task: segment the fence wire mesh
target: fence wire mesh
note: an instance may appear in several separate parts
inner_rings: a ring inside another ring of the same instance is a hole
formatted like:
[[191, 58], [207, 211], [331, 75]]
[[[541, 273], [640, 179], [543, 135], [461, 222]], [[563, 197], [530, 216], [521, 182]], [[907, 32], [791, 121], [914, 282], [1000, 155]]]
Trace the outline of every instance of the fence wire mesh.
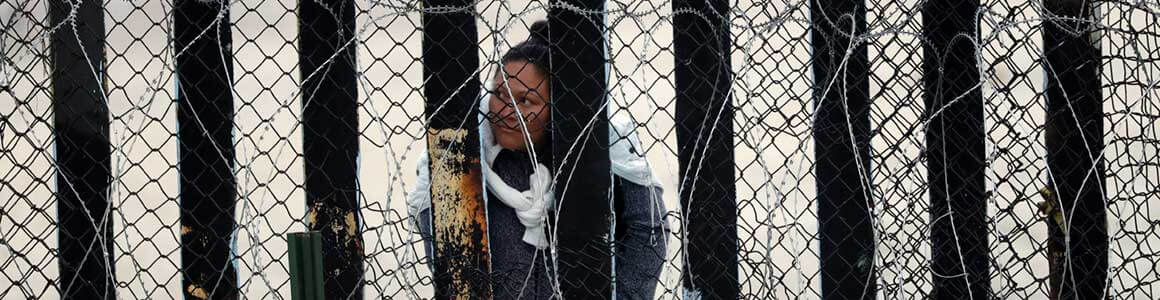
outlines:
[[[486, 81], [498, 68], [504, 52], [528, 37], [528, 27], [555, 7], [605, 19], [606, 78], [587, 78], [606, 82], [607, 109], [632, 119], [645, 156], [664, 188], [667, 251], [655, 288], [656, 298], [688, 298], [680, 280], [689, 259], [685, 254], [685, 219], [678, 198], [681, 181], [675, 105], [676, 94], [673, 21], [676, 16], [703, 12], [673, 10], [670, 1], [610, 1], [596, 11], [545, 1], [481, 1], [465, 7], [425, 7], [417, 1], [354, 1], [354, 34], [342, 47], [352, 47], [357, 120], [356, 219], [349, 226], [362, 240], [363, 295], [388, 298], [429, 298], [435, 295], [431, 263], [403, 200], [416, 182], [417, 160], [427, 146], [421, 15], [471, 11], [478, 29], [479, 80]], [[814, 123], [817, 85], [843, 90], [857, 83], [815, 81], [810, 7], [824, 1], [779, 0], [775, 1], [730, 1], [724, 15], [730, 35], [732, 132], [736, 194], [738, 279], [742, 299], [822, 298], [820, 240], [843, 236], [823, 236], [819, 229], [818, 198], [816, 168]], [[108, 172], [106, 224], [90, 219], [110, 232], [108, 269], [118, 298], [173, 298], [214, 293], [183, 285], [182, 248], [180, 161], [203, 158], [181, 156], [178, 123], [180, 104], [176, 72], [180, 57], [194, 53], [175, 46], [175, 5], [190, 1], [100, 1], [104, 59], [91, 74], [71, 73], [63, 77], [98, 79], [103, 89], [95, 93], [107, 106]], [[230, 8], [212, 19], [201, 35], [212, 36], [225, 27], [232, 42], [220, 45], [232, 65], [230, 122], [235, 207], [219, 209], [237, 222], [228, 232], [238, 297], [276, 299], [290, 297], [286, 235], [309, 228], [303, 118], [306, 76], [300, 64], [300, 39], [311, 26], [299, 27], [299, 2], [290, 0], [209, 2]], [[985, 142], [986, 244], [958, 245], [986, 252], [991, 299], [1046, 299], [1053, 290], [1049, 267], [1050, 185], [1047, 157], [1048, 113], [1045, 85], [1056, 72], [1048, 69], [1043, 35], [1047, 23], [1076, 21], [1051, 12], [1043, 1], [983, 0], [975, 15], [979, 31], [974, 56], [979, 74]], [[100, 289], [95, 282], [77, 282], [60, 268], [63, 218], [57, 214], [66, 194], [78, 191], [61, 188], [58, 133], [54, 122], [53, 35], [63, 30], [82, 31], [75, 8], [90, 1], [17, 0], [0, 2], [0, 282], [0, 299], [60, 298], [70, 294], [64, 287]], [[924, 56], [923, 12], [927, 0], [866, 1], [865, 31], [852, 35], [842, 55], [864, 46], [868, 59], [869, 169], [864, 170], [872, 223], [874, 250], [870, 259], [878, 299], [926, 298], [934, 292], [934, 278], [960, 275], [932, 273], [932, 206], [929, 181], [926, 135], [934, 108], [924, 104]], [[1094, 155], [1104, 164], [1103, 208], [1107, 215], [1107, 279], [1101, 290], [1110, 299], [1160, 299], [1160, 208], [1155, 205], [1160, 189], [1160, 1], [1097, 0], [1089, 29], [1099, 52], [1098, 60], [1072, 62], [1098, 65], [1103, 151]], [[54, 20], [49, 4], [65, 6], [66, 18]]]

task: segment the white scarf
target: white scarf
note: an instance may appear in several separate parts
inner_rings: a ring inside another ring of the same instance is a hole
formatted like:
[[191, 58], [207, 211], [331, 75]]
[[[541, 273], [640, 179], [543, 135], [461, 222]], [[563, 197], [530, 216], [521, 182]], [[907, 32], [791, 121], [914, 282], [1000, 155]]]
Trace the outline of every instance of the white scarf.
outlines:
[[[518, 191], [503, 181], [491, 167], [497, 155], [502, 149], [495, 143], [486, 115], [489, 110], [487, 93], [485, 91], [480, 101], [479, 130], [482, 154], [486, 159], [482, 162], [484, 171], [484, 181], [488, 189], [502, 202], [515, 210], [518, 217], [525, 230], [522, 240], [538, 249], [545, 249], [549, 244], [543, 229], [549, 211], [553, 209], [554, 197], [550, 168], [538, 162], [529, 178], [529, 191]], [[650, 167], [642, 152], [640, 142], [635, 133], [635, 124], [632, 119], [622, 115], [615, 115], [608, 109], [604, 109], [609, 115], [609, 142], [611, 146], [609, 152], [611, 167], [614, 174], [633, 183], [644, 186], [663, 187], [653, 175]], [[430, 190], [429, 159], [425, 147], [421, 152], [417, 165], [417, 183], [407, 196], [408, 212], [414, 217], [430, 207]]]

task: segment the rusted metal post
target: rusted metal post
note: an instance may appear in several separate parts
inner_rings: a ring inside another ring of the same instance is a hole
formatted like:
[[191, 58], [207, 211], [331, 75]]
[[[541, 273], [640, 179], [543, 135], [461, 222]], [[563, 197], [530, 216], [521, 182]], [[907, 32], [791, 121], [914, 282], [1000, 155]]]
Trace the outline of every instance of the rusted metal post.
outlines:
[[[426, 103], [426, 113], [429, 118], [427, 137], [427, 144], [430, 160], [432, 215], [434, 242], [434, 275], [437, 299], [490, 299], [491, 295], [486, 208], [483, 196], [480, 150], [478, 103], [480, 92], [478, 45], [475, 17], [474, 2], [465, 0], [429, 0], [424, 2], [423, 25], [423, 61]], [[447, 11], [432, 10], [439, 7], [460, 9]]]
[[1096, 2], [1080, 0], [1046, 0], [1044, 4], [1046, 12], [1043, 31], [1045, 63], [1047, 115], [1045, 129], [1049, 188], [1045, 190], [1048, 200], [1042, 207], [1048, 213], [1050, 284], [1050, 294], [1053, 299], [1097, 299], [1103, 297], [1107, 281], [1108, 253], [1103, 152], [1103, 109], [1101, 89], [1101, 54], [1099, 42], [1099, 16], [1095, 12]]
[[681, 182], [679, 189], [681, 207], [688, 230], [684, 231], [686, 244], [687, 265], [682, 276], [684, 288], [707, 299], [739, 299], [737, 220], [733, 134], [733, 108], [729, 94], [732, 78], [730, 58], [732, 48], [728, 16], [729, 3], [724, 0], [679, 0], [673, 2], [673, 11], [685, 11], [673, 16], [676, 91], [676, 124]]
[[931, 247], [933, 280], [932, 299], [989, 299], [989, 248], [987, 243], [985, 174], [986, 162], [982, 89], [975, 45], [979, 38], [977, 18], [979, 0], [930, 0], [923, 5], [924, 67], [924, 96], [928, 121], [926, 129], [926, 153], [930, 193]]
[[555, 0], [548, 13], [551, 66], [551, 82], [553, 174], [557, 175], [554, 187], [557, 201], [558, 217], [554, 220], [558, 227], [552, 229], [558, 242], [556, 264], [560, 288], [565, 299], [603, 299], [612, 297], [611, 211], [613, 206], [610, 187], [612, 180], [608, 150], [608, 121], [604, 106], [607, 87], [604, 0]]
[[864, 0], [815, 0], [811, 2], [815, 115], [814, 131], [816, 160], [815, 171], [817, 182], [822, 294], [822, 299], [873, 299], [876, 293], [875, 256], [873, 224], [870, 193], [870, 171], [869, 66], [865, 42], [857, 39], [866, 32]]
[[306, 221], [310, 230], [322, 232], [326, 297], [336, 299], [362, 299], [364, 246], [360, 230], [361, 221], [357, 196], [358, 119], [358, 89], [355, 66], [356, 35], [355, 28], [355, 6], [353, 0], [313, 0], [299, 2], [299, 46], [303, 109], [302, 116], [303, 154], [305, 169], [305, 189], [308, 212]]
[[231, 34], [228, 1], [177, 0], [174, 9], [175, 48], [180, 51], [176, 58], [179, 161], [182, 282], [182, 291], [186, 299], [238, 299], [237, 277], [232, 250], [232, 234], [236, 226], [234, 218], [236, 183], [233, 173], [234, 145], [232, 139], [234, 109], [232, 93], [232, 63]]
[[93, 0], [69, 1], [53, 0], [49, 2], [51, 22], [55, 30], [52, 34], [51, 46], [53, 69], [52, 86], [55, 142], [56, 186], [59, 250], [56, 254], [60, 266], [58, 284], [61, 299], [115, 299], [112, 221], [111, 203], [108, 198], [108, 191], [112, 181], [110, 167], [111, 147], [109, 139], [109, 113], [105, 91], [105, 69], [104, 62], [105, 29], [102, 2]]

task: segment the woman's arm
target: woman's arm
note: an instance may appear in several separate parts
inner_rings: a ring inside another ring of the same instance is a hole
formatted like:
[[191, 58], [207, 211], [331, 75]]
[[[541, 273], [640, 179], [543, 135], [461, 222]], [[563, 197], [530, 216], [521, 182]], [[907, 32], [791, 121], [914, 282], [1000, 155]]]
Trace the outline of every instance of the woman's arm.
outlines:
[[658, 187], [646, 187], [621, 178], [616, 178], [619, 189], [617, 196], [621, 197], [618, 207], [616, 241], [616, 258], [615, 265], [617, 299], [653, 299], [659, 277], [666, 255], [666, 243], [668, 239], [668, 227], [663, 218], [666, 211], [661, 198], [662, 189]]
[[430, 208], [425, 208], [420, 210], [420, 212], [411, 216], [423, 245], [424, 253], [416, 255], [420, 258], [420, 262], [424, 261], [424, 257], [426, 258], [426, 262], [432, 273], [434, 273], [434, 262], [433, 245], [434, 239], [432, 231], [431, 216]]

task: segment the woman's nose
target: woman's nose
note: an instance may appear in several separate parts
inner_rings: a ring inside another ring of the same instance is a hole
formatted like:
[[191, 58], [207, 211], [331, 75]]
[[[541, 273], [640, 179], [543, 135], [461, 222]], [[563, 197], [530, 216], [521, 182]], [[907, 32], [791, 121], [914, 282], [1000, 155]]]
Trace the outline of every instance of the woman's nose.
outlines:
[[515, 110], [514, 106], [510, 101], [506, 101], [500, 97], [493, 97], [492, 101], [499, 102], [497, 103], [501, 105], [495, 111], [491, 112], [492, 117], [495, 121], [502, 122], [506, 122], [514, 118]]
[[516, 112], [515, 106], [509, 101], [505, 101], [501, 100], [502, 102], [500, 109], [499, 114], [498, 114], [500, 118], [511, 118]]

